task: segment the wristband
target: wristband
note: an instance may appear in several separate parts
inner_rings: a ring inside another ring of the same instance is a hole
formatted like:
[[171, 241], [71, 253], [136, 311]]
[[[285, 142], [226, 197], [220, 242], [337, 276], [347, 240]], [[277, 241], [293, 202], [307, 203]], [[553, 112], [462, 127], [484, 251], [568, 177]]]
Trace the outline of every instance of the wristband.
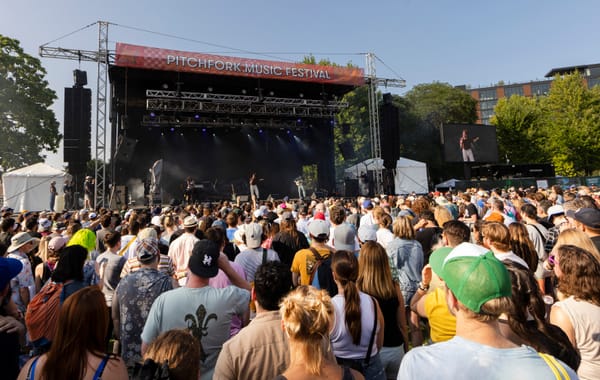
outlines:
[[430, 286], [429, 284], [426, 285], [422, 282], [420, 282], [418, 286], [419, 289], [425, 292], [427, 292], [429, 290]]

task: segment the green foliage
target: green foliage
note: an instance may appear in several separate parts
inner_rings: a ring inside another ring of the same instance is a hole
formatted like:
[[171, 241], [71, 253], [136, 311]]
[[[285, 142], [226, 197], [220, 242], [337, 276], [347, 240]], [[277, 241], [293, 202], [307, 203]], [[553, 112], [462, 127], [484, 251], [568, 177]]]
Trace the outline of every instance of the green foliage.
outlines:
[[460, 89], [454, 87], [446, 83], [433, 82], [428, 84], [419, 84], [406, 93], [406, 99], [412, 104], [415, 115], [420, 119], [429, 123], [439, 129], [443, 123], [474, 123], [477, 119], [477, 114], [476, 109], [477, 101], [471, 97], [468, 93]]
[[25, 53], [21, 47], [19, 41], [0, 35], [0, 133], [1, 137], [0, 142], [0, 167], [9, 170], [42, 161], [44, 157], [40, 154], [44, 150], [56, 152], [62, 137], [59, 132], [59, 126], [53, 111], [49, 109], [56, 97], [55, 92], [48, 88], [48, 82], [44, 79], [46, 72], [38, 59]]
[[501, 159], [505, 157], [509, 159], [512, 163], [536, 163], [547, 162], [548, 158], [544, 149], [544, 139], [539, 128], [541, 124], [542, 113], [536, 98], [530, 98], [514, 95], [509, 98], [503, 98], [499, 100], [495, 108], [495, 115], [490, 119], [491, 124], [497, 126], [497, 133], [499, 156]]
[[561, 77], [555, 77], [548, 96], [540, 101], [543, 117], [542, 131], [545, 137], [545, 148], [550, 154], [558, 175], [589, 175], [596, 169], [600, 167], [600, 157], [598, 153], [600, 149], [600, 88], [596, 87], [588, 90], [579, 72]]

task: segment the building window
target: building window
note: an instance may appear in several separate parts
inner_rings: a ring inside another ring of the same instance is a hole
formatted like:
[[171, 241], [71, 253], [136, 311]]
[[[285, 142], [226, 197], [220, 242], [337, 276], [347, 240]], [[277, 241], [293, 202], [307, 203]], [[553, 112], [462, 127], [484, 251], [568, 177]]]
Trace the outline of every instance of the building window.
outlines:
[[504, 87], [504, 94], [506, 98], [510, 98], [512, 95], [516, 95], [523, 96], [523, 87], [521, 86], [513, 86], [509, 87]]
[[497, 100], [487, 100], [485, 101], [480, 101], [479, 106], [480, 104], [480, 110], [493, 110], [496, 104], [497, 104]]
[[587, 78], [588, 89], [589, 87], [590, 89], [595, 86], [600, 85], [600, 77], [596, 77], [594, 78]]
[[489, 89], [481, 90], [479, 92], [479, 100], [481, 101], [486, 100], [490, 100], [497, 99], [496, 90], [496, 88], [491, 88], [493, 89]]
[[550, 84], [549, 82], [546, 82], [542, 83], [532, 83], [531, 86], [531, 90], [532, 96], [544, 96], [548, 94], [550, 89]]

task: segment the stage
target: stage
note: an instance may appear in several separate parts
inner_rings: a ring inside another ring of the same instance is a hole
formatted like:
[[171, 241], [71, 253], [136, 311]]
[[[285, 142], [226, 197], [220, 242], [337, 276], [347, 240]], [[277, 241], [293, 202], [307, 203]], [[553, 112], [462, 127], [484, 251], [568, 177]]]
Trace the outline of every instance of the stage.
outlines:
[[150, 167], [158, 160], [163, 160], [160, 185], [165, 198], [182, 198], [186, 179], [191, 176], [204, 195], [249, 194], [248, 179], [254, 171], [261, 180], [258, 185], [263, 199], [272, 194], [297, 197], [294, 178], [314, 174], [314, 188], [333, 192], [335, 186], [333, 130], [337, 127], [334, 115], [346, 106], [341, 100], [344, 94], [365, 83], [363, 69], [268, 61], [166, 50], [118, 43], [115, 63], [109, 70], [112, 95], [110, 117], [113, 134], [115, 183], [122, 186], [132, 182], [150, 184]]

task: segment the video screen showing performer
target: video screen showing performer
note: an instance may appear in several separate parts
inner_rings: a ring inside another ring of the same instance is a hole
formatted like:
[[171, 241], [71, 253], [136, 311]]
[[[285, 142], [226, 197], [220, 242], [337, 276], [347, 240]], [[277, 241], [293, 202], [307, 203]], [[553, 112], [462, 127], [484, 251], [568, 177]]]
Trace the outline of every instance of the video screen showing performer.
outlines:
[[446, 162], [465, 162], [488, 163], [493, 163], [498, 161], [498, 152], [496, 130], [496, 126], [469, 124], [445, 124], [442, 128], [442, 133], [444, 148], [444, 157]]

